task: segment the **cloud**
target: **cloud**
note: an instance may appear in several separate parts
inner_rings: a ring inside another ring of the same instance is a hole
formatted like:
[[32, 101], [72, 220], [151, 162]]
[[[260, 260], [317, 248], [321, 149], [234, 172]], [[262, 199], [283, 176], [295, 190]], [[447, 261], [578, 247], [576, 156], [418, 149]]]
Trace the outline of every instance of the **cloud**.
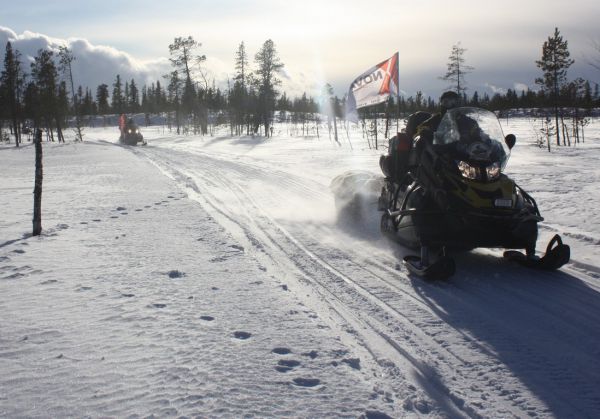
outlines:
[[[91, 88], [94, 95], [97, 87], [101, 84], [107, 84], [111, 92], [117, 73], [123, 82], [134, 79], [139, 87], [160, 81], [165, 86], [168, 82], [163, 79], [163, 75], [170, 73], [173, 69], [169, 60], [165, 57], [152, 60], [140, 60], [128, 53], [110, 46], [94, 45], [86, 39], [78, 38], [59, 39], [50, 37], [43, 34], [26, 31], [20, 35], [8, 28], [0, 26], [0, 57], [3, 57], [7, 41], [11, 42], [13, 48], [21, 53], [25, 71], [29, 73], [29, 65], [34, 59], [39, 49], [48, 49], [57, 53], [60, 46], [67, 46], [72, 50], [75, 60], [72, 65], [75, 85]], [[201, 68], [192, 67], [194, 77], [202, 85], [215, 86], [226, 91], [229, 82], [233, 79], [233, 66], [214, 56], [208, 56]], [[281, 91], [285, 91], [290, 97], [300, 96], [305, 92], [310, 95], [318, 94], [321, 86], [315, 81], [316, 77], [305, 72], [300, 72], [287, 66], [280, 72], [280, 78], [282, 82]]]
[[494, 94], [498, 93], [499, 94], [506, 94], [507, 90], [507, 89], [493, 85], [489, 83], [485, 83], [485, 86], [491, 90]]
[[529, 91], [529, 86], [526, 84], [518, 82], [515, 82], [514, 85], [514, 89], [516, 92], [520, 92], [522, 91], [526, 92]]
[[149, 84], [158, 80], [162, 80], [162, 75], [167, 73], [171, 70], [170, 62], [165, 58], [145, 61], [139, 60], [127, 53], [108, 46], [102, 46], [94, 45], [85, 39], [75, 38], [64, 39], [52, 38], [42, 34], [26, 31], [19, 35], [10, 29], [0, 26], [0, 53], [3, 58], [6, 44], [9, 40], [13, 48], [21, 53], [25, 71], [29, 73], [29, 65], [34, 59], [39, 49], [48, 49], [56, 53], [60, 46], [67, 46], [72, 50], [75, 60], [72, 65], [75, 84], [91, 88], [94, 92], [98, 85], [104, 83], [111, 87], [118, 73], [124, 81], [134, 79], [138, 85]]

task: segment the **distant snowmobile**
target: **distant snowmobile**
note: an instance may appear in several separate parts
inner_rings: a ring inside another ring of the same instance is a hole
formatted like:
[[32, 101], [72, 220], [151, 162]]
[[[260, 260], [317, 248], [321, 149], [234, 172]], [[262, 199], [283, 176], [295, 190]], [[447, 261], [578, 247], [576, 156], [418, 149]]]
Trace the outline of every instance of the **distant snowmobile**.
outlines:
[[[409, 134], [400, 133], [390, 141], [389, 155], [381, 157], [380, 166], [386, 177], [379, 199], [379, 210], [383, 211], [380, 228], [384, 234], [408, 247], [420, 249], [420, 256], [406, 256], [403, 261], [410, 271], [425, 278], [442, 279], [455, 274], [455, 263], [446, 253], [446, 249], [459, 249], [470, 250], [478, 247], [514, 249], [524, 249], [525, 253], [514, 250], [505, 250], [504, 257], [532, 268], [554, 270], [559, 268], [570, 260], [570, 249], [557, 234], [548, 245], [546, 254], [540, 258], [535, 253], [539, 222], [543, 220], [534, 199], [508, 177], [502, 173], [516, 140], [514, 134], [504, 136], [498, 119], [492, 112], [472, 107], [449, 109], [431, 138], [416, 137], [414, 141]], [[413, 116], [423, 119], [423, 112]], [[409, 117], [409, 125], [416, 125]]]
[[144, 139], [138, 126], [134, 123], [131, 118], [123, 129], [122, 129], [119, 141], [124, 144], [129, 145], [136, 145], [140, 143], [145, 146], [147, 143]]

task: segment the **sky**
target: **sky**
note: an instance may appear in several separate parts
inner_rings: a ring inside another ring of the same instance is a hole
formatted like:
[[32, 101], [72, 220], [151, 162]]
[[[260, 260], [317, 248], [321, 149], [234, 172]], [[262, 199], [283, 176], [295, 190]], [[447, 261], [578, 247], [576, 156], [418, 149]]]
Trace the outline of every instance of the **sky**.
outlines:
[[569, 78], [581, 77], [600, 83], [600, 72], [587, 63], [600, 57], [592, 45], [600, 40], [600, 2], [588, 0], [555, 1], [551, 0], [485, 2], [469, 0], [441, 1], [437, 0], [372, 2], [348, 0], [286, 2], [271, 0], [238, 1], [172, 0], [164, 2], [78, 0], [9, 2], [2, 0], [0, 20], [0, 54], [8, 40], [27, 57], [35, 55], [37, 48], [65, 44], [72, 47], [78, 61], [75, 68], [76, 83], [95, 88], [99, 83], [113, 84], [116, 74], [127, 80], [134, 77], [139, 86], [159, 79], [170, 70], [168, 45], [177, 37], [191, 36], [202, 45], [198, 52], [207, 56], [205, 67], [210, 79], [223, 88], [233, 75], [235, 51], [243, 40], [251, 59], [267, 39], [272, 39], [284, 64], [283, 89], [291, 95], [317, 94], [325, 83], [330, 83], [339, 97], [345, 93], [353, 79], [372, 66], [399, 52], [400, 89], [407, 98], [420, 90], [427, 96], [437, 97], [449, 84], [438, 78], [444, 74], [452, 46], [458, 43], [466, 50], [463, 58], [475, 69], [466, 76], [468, 94], [528, 88], [535, 89], [535, 78], [541, 74], [534, 61], [541, 57], [541, 46], [557, 26], [566, 40], [575, 63], [569, 70]]

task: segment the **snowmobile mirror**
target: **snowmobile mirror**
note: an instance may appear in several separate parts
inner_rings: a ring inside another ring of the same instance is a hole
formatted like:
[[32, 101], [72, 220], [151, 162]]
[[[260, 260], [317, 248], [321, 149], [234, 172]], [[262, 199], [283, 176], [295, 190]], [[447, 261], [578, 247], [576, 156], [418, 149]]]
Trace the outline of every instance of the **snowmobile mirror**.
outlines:
[[512, 149], [514, 146], [516, 142], [516, 138], [514, 134], [509, 134], [505, 136], [505, 142], [509, 149]]

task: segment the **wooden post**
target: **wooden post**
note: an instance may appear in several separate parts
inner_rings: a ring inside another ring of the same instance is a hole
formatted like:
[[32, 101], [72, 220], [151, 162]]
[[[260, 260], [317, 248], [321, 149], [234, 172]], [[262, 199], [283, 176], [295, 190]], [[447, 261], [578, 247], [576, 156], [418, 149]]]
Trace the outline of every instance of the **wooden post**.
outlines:
[[35, 170], [34, 193], [33, 225], [33, 236], [40, 235], [42, 230], [41, 219], [41, 210], [42, 188], [43, 173], [42, 160], [42, 133], [39, 128], [36, 132], [34, 141], [35, 147]]

